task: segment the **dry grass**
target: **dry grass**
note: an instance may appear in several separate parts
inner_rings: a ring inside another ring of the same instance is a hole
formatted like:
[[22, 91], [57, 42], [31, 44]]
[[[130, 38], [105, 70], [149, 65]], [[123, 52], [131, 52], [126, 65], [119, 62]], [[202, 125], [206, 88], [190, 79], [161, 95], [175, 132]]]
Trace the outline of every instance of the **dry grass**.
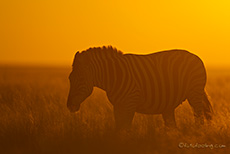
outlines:
[[[70, 69], [64, 68], [26, 68], [0, 67], [0, 153], [12, 153], [16, 154], [35, 153], [56, 153], [54, 154], [69, 153], [87, 153], [91, 154], [96, 153], [141, 153], [145, 154], [170, 153], [225, 153], [230, 152], [230, 97], [229, 93], [230, 89], [230, 72], [208, 70], [208, 79], [207, 90], [211, 99], [215, 113], [214, 119], [211, 124], [206, 124], [198, 128], [194, 126], [194, 121], [191, 109], [186, 101], [176, 109], [176, 119], [179, 130], [167, 130], [164, 128], [163, 121], [160, 115], [146, 115], [136, 114], [133, 123], [133, 127], [127, 139], [121, 142], [117, 140], [116, 135], [113, 131], [114, 127], [113, 109], [104, 92], [96, 88], [91, 96], [82, 104], [80, 112], [75, 114], [70, 114], [66, 107], [66, 101], [68, 93], [69, 84], [67, 79]], [[178, 146], [181, 142], [190, 144], [212, 144], [225, 145], [225, 148], [182, 148]]]

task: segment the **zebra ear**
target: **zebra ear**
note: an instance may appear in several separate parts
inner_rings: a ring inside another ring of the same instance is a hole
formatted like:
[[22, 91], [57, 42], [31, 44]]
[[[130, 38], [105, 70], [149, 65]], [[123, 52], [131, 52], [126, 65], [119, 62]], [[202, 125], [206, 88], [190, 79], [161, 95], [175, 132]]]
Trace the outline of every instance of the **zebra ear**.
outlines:
[[76, 57], [79, 53], [79, 51], [77, 51], [75, 55], [74, 59], [76, 59]]
[[72, 66], [74, 66], [74, 65], [76, 58], [76, 56], [80, 53], [78, 52], [80, 51], [76, 52], [76, 54], [75, 54]]
[[75, 57], [78, 53], [79, 55], [79, 51], [77, 51], [75, 55]]

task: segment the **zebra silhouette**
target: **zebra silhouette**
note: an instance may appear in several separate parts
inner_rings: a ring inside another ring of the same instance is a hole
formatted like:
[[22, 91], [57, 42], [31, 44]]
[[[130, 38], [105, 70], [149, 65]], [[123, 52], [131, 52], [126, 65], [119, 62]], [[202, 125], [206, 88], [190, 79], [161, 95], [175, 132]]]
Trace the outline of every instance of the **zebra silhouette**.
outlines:
[[111, 46], [105, 47], [90, 48], [80, 53], [78, 51], [75, 55], [72, 66], [72, 71], [69, 76], [70, 84], [70, 89], [67, 104], [68, 109], [72, 112], [78, 111], [82, 102], [92, 93], [94, 86], [103, 89], [106, 93], [109, 100], [112, 104], [114, 108], [114, 114], [116, 126], [118, 130], [125, 128], [130, 127], [134, 116], [135, 112], [146, 114], [162, 114], [166, 127], [176, 127], [174, 111], [177, 106], [187, 99], [194, 112], [195, 120], [197, 124], [204, 124], [204, 116], [207, 120], [211, 120], [213, 111], [210, 103], [205, 92], [206, 76], [206, 71], [203, 63], [199, 57], [185, 50], [171, 50], [158, 52], [146, 55], [124, 54]]

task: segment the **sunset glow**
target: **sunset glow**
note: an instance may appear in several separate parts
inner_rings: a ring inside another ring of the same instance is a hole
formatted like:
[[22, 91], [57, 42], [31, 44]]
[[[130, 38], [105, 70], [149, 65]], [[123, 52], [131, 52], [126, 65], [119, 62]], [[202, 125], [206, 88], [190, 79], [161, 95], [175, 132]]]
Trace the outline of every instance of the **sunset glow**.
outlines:
[[92, 154], [96, 153], [105, 154], [156, 154], [181, 153], [185, 154], [198, 153], [229, 153], [230, 141], [230, 92], [230, 0], [84, 0], [0, 0], [0, 154]]
[[60, 65], [71, 65], [74, 53], [95, 46], [111, 45], [126, 53], [138, 53], [145, 54], [162, 50], [178, 48], [188, 50], [200, 56], [207, 66], [230, 66], [230, 49], [229, 44], [230, 28], [230, 2], [227, 0], [221, 0], [217, 1], [211, 0], [202, 0], [204, 1], [194, 0], [188, 1], [176, 0], [172, 1], [168, 0], [159, 1], [145, 0], [142, 1], [130, 0], [125, 1], [121, 0], [99, 0], [95, 1], [91, 0], [77, 1], [72, 0], [62, 1], [46, 0], [34, 1], [24, 0], [20, 1], [14, 0], [0, 1], [0, 31], [1, 35], [0, 40], [1, 44], [0, 49], [1, 54], [0, 59], [0, 64], [37, 64]]

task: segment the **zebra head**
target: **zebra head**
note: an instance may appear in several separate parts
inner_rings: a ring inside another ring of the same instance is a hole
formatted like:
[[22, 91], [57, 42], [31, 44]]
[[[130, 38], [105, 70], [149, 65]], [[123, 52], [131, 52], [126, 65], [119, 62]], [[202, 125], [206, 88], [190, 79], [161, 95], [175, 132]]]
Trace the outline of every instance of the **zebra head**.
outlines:
[[81, 53], [77, 52], [75, 55], [75, 56], [72, 67], [72, 71], [69, 76], [70, 86], [69, 94], [67, 102], [67, 106], [68, 108], [71, 112], [75, 112], [79, 110], [80, 108], [80, 104], [89, 96], [90, 96], [93, 90], [93, 85], [92, 76], [90, 72], [89, 63], [89, 62], [84, 54], [85, 53]]

